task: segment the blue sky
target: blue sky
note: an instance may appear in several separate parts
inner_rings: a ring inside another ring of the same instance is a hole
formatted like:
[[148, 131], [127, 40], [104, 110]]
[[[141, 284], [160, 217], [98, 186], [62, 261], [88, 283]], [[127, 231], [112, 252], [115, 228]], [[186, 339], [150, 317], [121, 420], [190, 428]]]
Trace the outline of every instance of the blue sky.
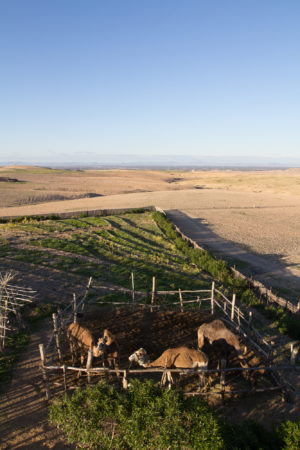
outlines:
[[0, 0], [0, 164], [9, 162], [32, 163], [58, 163], [73, 162], [88, 163], [126, 160], [127, 155], [154, 162], [174, 158], [193, 161], [235, 162], [274, 164], [300, 164], [300, 1], [296, 0], [227, 0], [186, 1], [166, 0], [97, 0]]

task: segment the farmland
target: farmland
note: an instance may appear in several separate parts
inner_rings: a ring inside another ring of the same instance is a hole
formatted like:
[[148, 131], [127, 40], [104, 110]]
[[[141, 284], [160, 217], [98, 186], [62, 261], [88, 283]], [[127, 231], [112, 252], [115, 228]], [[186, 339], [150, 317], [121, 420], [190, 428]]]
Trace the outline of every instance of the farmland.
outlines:
[[[157, 289], [208, 289], [215, 278], [231, 294], [234, 289], [224, 265], [213, 260], [207, 265], [207, 259], [186, 249], [151, 212], [133, 212], [102, 217], [87, 217], [83, 212], [90, 208], [135, 207], [156, 204], [168, 210], [171, 216], [180, 221], [184, 215], [186, 223], [200, 226], [199, 241], [207, 239], [206, 244], [213, 249], [213, 241], [220, 243], [220, 237], [250, 252], [264, 254], [267, 261], [274, 261], [275, 255], [285, 269], [281, 273], [283, 279], [287, 273], [293, 283], [286, 292], [291, 299], [297, 290], [297, 238], [299, 201], [291, 192], [296, 192], [296, 176], [274, 185], [262, 193], [254, 191], [259, 180], [255, 177], [255, 184], [240, 181], [229, 186], [229, 177], [225, 174], [216, 190], [216, 179], [207, 174], [207, 184], [199, 188], [199, 174], [188, 174], [198, 177], [197, 187], [182, 180], [184, 173], [163, 173], [171, 182], [161, 181], [161, 172], [149, 176], [149, 180], [156, 176], [156, 182], [146, 189], [161, 189], [150, 193], [133, 191], [133, 186], [128, 182], [130, 193], [124, 194], [126, 181], [124, 177], [113, 195], [109, 189], [100, 197], [65, 200], [59, 202], [42, 199], [44, 203], [34, 205], [32, 199], [27, 206], [10, 206], [2, 209], [3, 215], [51, 213], [62, 211], [81, 210], [82, 214], [77, 218], [37, 220], [30, 218], [0, 224], [0, 271], [11, 269], [16, 273], [15, 282], [37, 290], [39, 295], [35, 310], [39, 310], [44, 305], [43, 314], [70, 303], [74, 291], [77, 295], [84, 290], [89, 276], [94, 278], [88, 297], [90, 302], [120, 300], [131, 301], [131, 274], [134, 273], [135, 290], [151, 291], [152, 276], [156, 277]], [[49, 320], [45, 320], [43, 330], [29, 331], [21, 347], [27, 343], [31, 332], [31, 341], [16, 367], [12, 385], [3, 396], [2, 422], [6, 444], [14, 447], [24, 441], [45, 447], [70, 448], [63, 435], [47, 422], [47, 411], [41, 397], [41, 381], [38, 369], [37, 346], [41, 339], [45, 342], [49, 333]], [[299, 404], [282, 403], [280, 395], [265, 395], [246, 399], [241, 403], [227, 404], [218, 412], [240, 424], [246, 419], [256, 419], [270, 427], [284, 420], [298, 418]], [[281, 319], [269, 314], [270, 321], [254, 310], [255, 323], [268, 339], [274, 341], [287, 355], [291, 339], [278, 333], [277, 327]], [[224, 447], [231, 445], [225, 436], [229, 429], [221, 428], [216, 437]], [[14, 169], [4, 175], [19, 179], [29, 177], [27, 167], [16, 174]], [[32, 181], [24, 180], [20, 185], [14, 181], [12, 189], [28, 187]], [[63, 186], [68, 171], [55, 171]], [[215, 420], [204, 407], [203, 414], [211, 424]], [[78, 177], [85, 174], [72, 172], [73, 182], [78, 184]], [[35, 182], [50, 173], [39, 173], [37, 168]], [[111, 291], [115, 286], [125, 289], [123, 293]], [[89, 191], [100, 196], [100, 191], [86, 187]], [[242, 445], [237, 434], [235, 434], [236, 445]], [[257, 433], [244, 427], [244, 433]], [[22, 410], [16, 407], [21, 398]], [[285, 193], [274, 192], [282, 187]], [[238, 433], [237, 429], [231, 428], [230, 433]], [[116, 184], [115, 173], [110, 180]], [[32, 379], [39, 388], [33, 389]], [[136, 392], [138, 403], [139, 389], [137, 385]], [[111, 393], [102, 393], [112, 399]], [[274, 180], [278, 175], [268, 175]], [[26, 311], [29, 321], [33, 318]], [[272, 181], [265, 179], [266, 186]], [[264, 176], [260, 173], [260, 184]], [[32, 412], [25, 418], [26, 411]], [[286, 332], [282, 322], [282, 332]], [[290, 381], [295, 383], [293, 376]]]
[[297, 303], [300, 292], [300, 233], [300, 173], [299, 169], [260, 171], [179, 171], [119, 170], [58, 170], [30, 167], [2, 167], [0, 176], [18, 179], [18, 183], [4, 182], [0, 183], [0, 215], [5, 216], [36, 214], [48, 214], [92, 209], [132, 208], [155, 205], [167, 210], [182, 229], [201, 245], [224, 258], [232, 264], [245, 271], [247, 275], [253, 275], [281, 295]]

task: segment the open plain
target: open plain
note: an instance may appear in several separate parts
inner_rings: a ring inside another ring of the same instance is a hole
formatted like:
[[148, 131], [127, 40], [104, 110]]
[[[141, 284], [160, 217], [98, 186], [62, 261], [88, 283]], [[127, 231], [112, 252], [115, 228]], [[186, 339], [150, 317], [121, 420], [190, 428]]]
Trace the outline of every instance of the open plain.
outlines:
[[58, 213], [63, 212], [118, 208], [133, 208], [154, 205], [163, 208], [182, 229], [186, 234], [198, 242], [203, 247], [224, 258], [248, 275], [252, 275], [277, 291], [280, 295], [297, 302], [300, 296], [300, 169], [243, 171], [223, 170], [198, 171], [194, 170], [57, 170], [45, 168], [21, 166], [0, 168], [0, 176], [18, 179], [18, 182], [0, 182], [0, 216], [8, 216]]
[[[300, 170], [255, 172], [213, 171], [209, 172], [159, 171], [53, 171], [45, 168], [20, 168], [2, 169], [1, 176], [21, 180], [0, 182], [1, 203], [0, 217], [117, 208], [132, 208], [153, 205], [163, 208], [187, 235], [198, 241], [200, 245], [227, 259], [248, 274], [261, 279], [295, 302], [299, 301], [300, 283], [300, 262], [299, 243], [300, 206], [299, 191]], [[5, 223], [0, 226], [1, 254], [0, 271], [11, 269], [17, 273], [16, 283], [32, 287], [39, 292], [39, 301], [57, 305], [68, 304], [74, 292], [82, 292], [90, 275], [94, 277], [93, 286], [97, 295], [103, 295], [102, 286], [111, 287], [116, 284], [130, 288], [130, 271], [135, 273], [136, 289], [151, 288], [151, 276], [156, 274], [160, 288], [172, 288], [210, 285], [211, 279], [193, 265], [188, 265], [167, 239], [163, 239], [148, 213], [112, 217], [38, 222], [25, 219], [20, 223]], [[0, 420], [2, 431], [0, 448], [75, 448], [66, 442], [64, 436], [47, 421], [47, 405], [43, 399], [43, 388], [39, 370], [38, 343], [47, 340], [51, 327], [48, 319], [43, 329], [31, 335], [31, 342], [15, 367], [12, 382], [2, 397]], [[227, 404], [224, 413], [238, 424], [241, 420], [254, 419], [271, 426], [287, 419], [296, 419], [299, 415], [299, 379], [293, 373], [290, 380], [297, 388], [297, 399], [292, 405], [283, 401], [280, 394], [255, 396]], [[264, 334], [288, 355], [291, 339], [282, 335], [266, 320], [255, 313], [255, 318]], [[34, 193], [43, 191], [43, 201], [38, 203]], [[54, 201], [54, 195], [69, 198]], [[93, 193], [93, 197], [84, 195]]]

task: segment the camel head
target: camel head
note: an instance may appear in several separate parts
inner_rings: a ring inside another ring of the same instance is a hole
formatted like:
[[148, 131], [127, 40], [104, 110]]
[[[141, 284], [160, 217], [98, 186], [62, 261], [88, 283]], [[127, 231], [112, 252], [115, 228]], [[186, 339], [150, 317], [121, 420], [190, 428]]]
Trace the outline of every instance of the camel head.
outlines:
[[131, 355], [129, 357], [129, 361], [131, 362], [135, 362], [144, 367], [147, 367], [147, 365], [149, 361], [149, 357], [145, 349], [141, 348], [140, 349], [136, 351]]
[[93, 354], [95, 357], [99, 357], [103, 355], [106, 349], [107, 343], [107, 337], [105, 336], [101, 338], [99, 338], [99, 339], [96, 346], [93, 347]]

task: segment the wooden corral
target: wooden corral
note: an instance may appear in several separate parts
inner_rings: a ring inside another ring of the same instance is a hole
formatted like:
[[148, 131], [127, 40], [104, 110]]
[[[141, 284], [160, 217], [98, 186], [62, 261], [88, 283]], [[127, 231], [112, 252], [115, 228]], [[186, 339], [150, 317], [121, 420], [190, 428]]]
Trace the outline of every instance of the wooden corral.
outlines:
[[[71, 355], [66, 337], [66, 329], [69, 324], [76, 321], [92, 333], [95, 343], [106, 328], [116, 336], [120, 351], [120, 370], [124, 388], [126, 388], [132, 376], [161, 377], [163, 382], [173, 381], [171, 374], [185, 373], [185, 377], [179, 381], [186, 395], [220, 395], [223, 400], [224, 396], [290, 388], [279, 373], [287, 367], [273, 367], [273, 349], [263, 337], [253, 328], [251, 314], [247, 316], [237, 304], [235, 296], [230, 300], [212, 284], [211, 290], [193, 291], [155, 291], [155, 279], [150, 293], [134, 293], [134, 281], [132, 276], [132, 302], [126, 304], [119, 302], [100, 302], [96, 305], [86, 304], [86, 296], [91, 280], [82, 299], [77, 301], [75, 296], [68, 310], [53, 316], [54, 332], [45, 350], [41, 343], [40, 348], [42, 363], [41, 367], [45, 383], [47, 399], [50, 394], [50, 387], [61, 386], [66, 390], [75, 388], [86, 383], [97, 382], [102, 375], [109, 379], [116, 374], [116, 370], [103, 366], [102, 360], [92, 359], [92, 351], [86, 351], [84, 366], [72, 363], [74, 355]], [[205, 344], [204, 350], [210, 359], [208, 369], [143, 368], [130, 366], [128, 357], [140, 347], [145, 347], [151, 359], [156, 358], [166, 349], [181, 346], [197, 349], [197, 330], [200, 325], [211, 321], [220, 317], [229, 329], [239, 335], [242, 345], [246, 350], [245, 356], [246, 367], [241, 367], [239, 359], [234, 351], [229, 351], [227, 361], [224, 358], [223, 347]], [[173, 302], [160, 304], [160, 298], [169, 298], [169, 296], [176, 296]], [[138, 296], [151, 298], [149, 304], [137, 300]], [[207, 383], [200, 383], [198, 374], [205, 374]], [[81, 374], [87, 376], [76, 377]]]

